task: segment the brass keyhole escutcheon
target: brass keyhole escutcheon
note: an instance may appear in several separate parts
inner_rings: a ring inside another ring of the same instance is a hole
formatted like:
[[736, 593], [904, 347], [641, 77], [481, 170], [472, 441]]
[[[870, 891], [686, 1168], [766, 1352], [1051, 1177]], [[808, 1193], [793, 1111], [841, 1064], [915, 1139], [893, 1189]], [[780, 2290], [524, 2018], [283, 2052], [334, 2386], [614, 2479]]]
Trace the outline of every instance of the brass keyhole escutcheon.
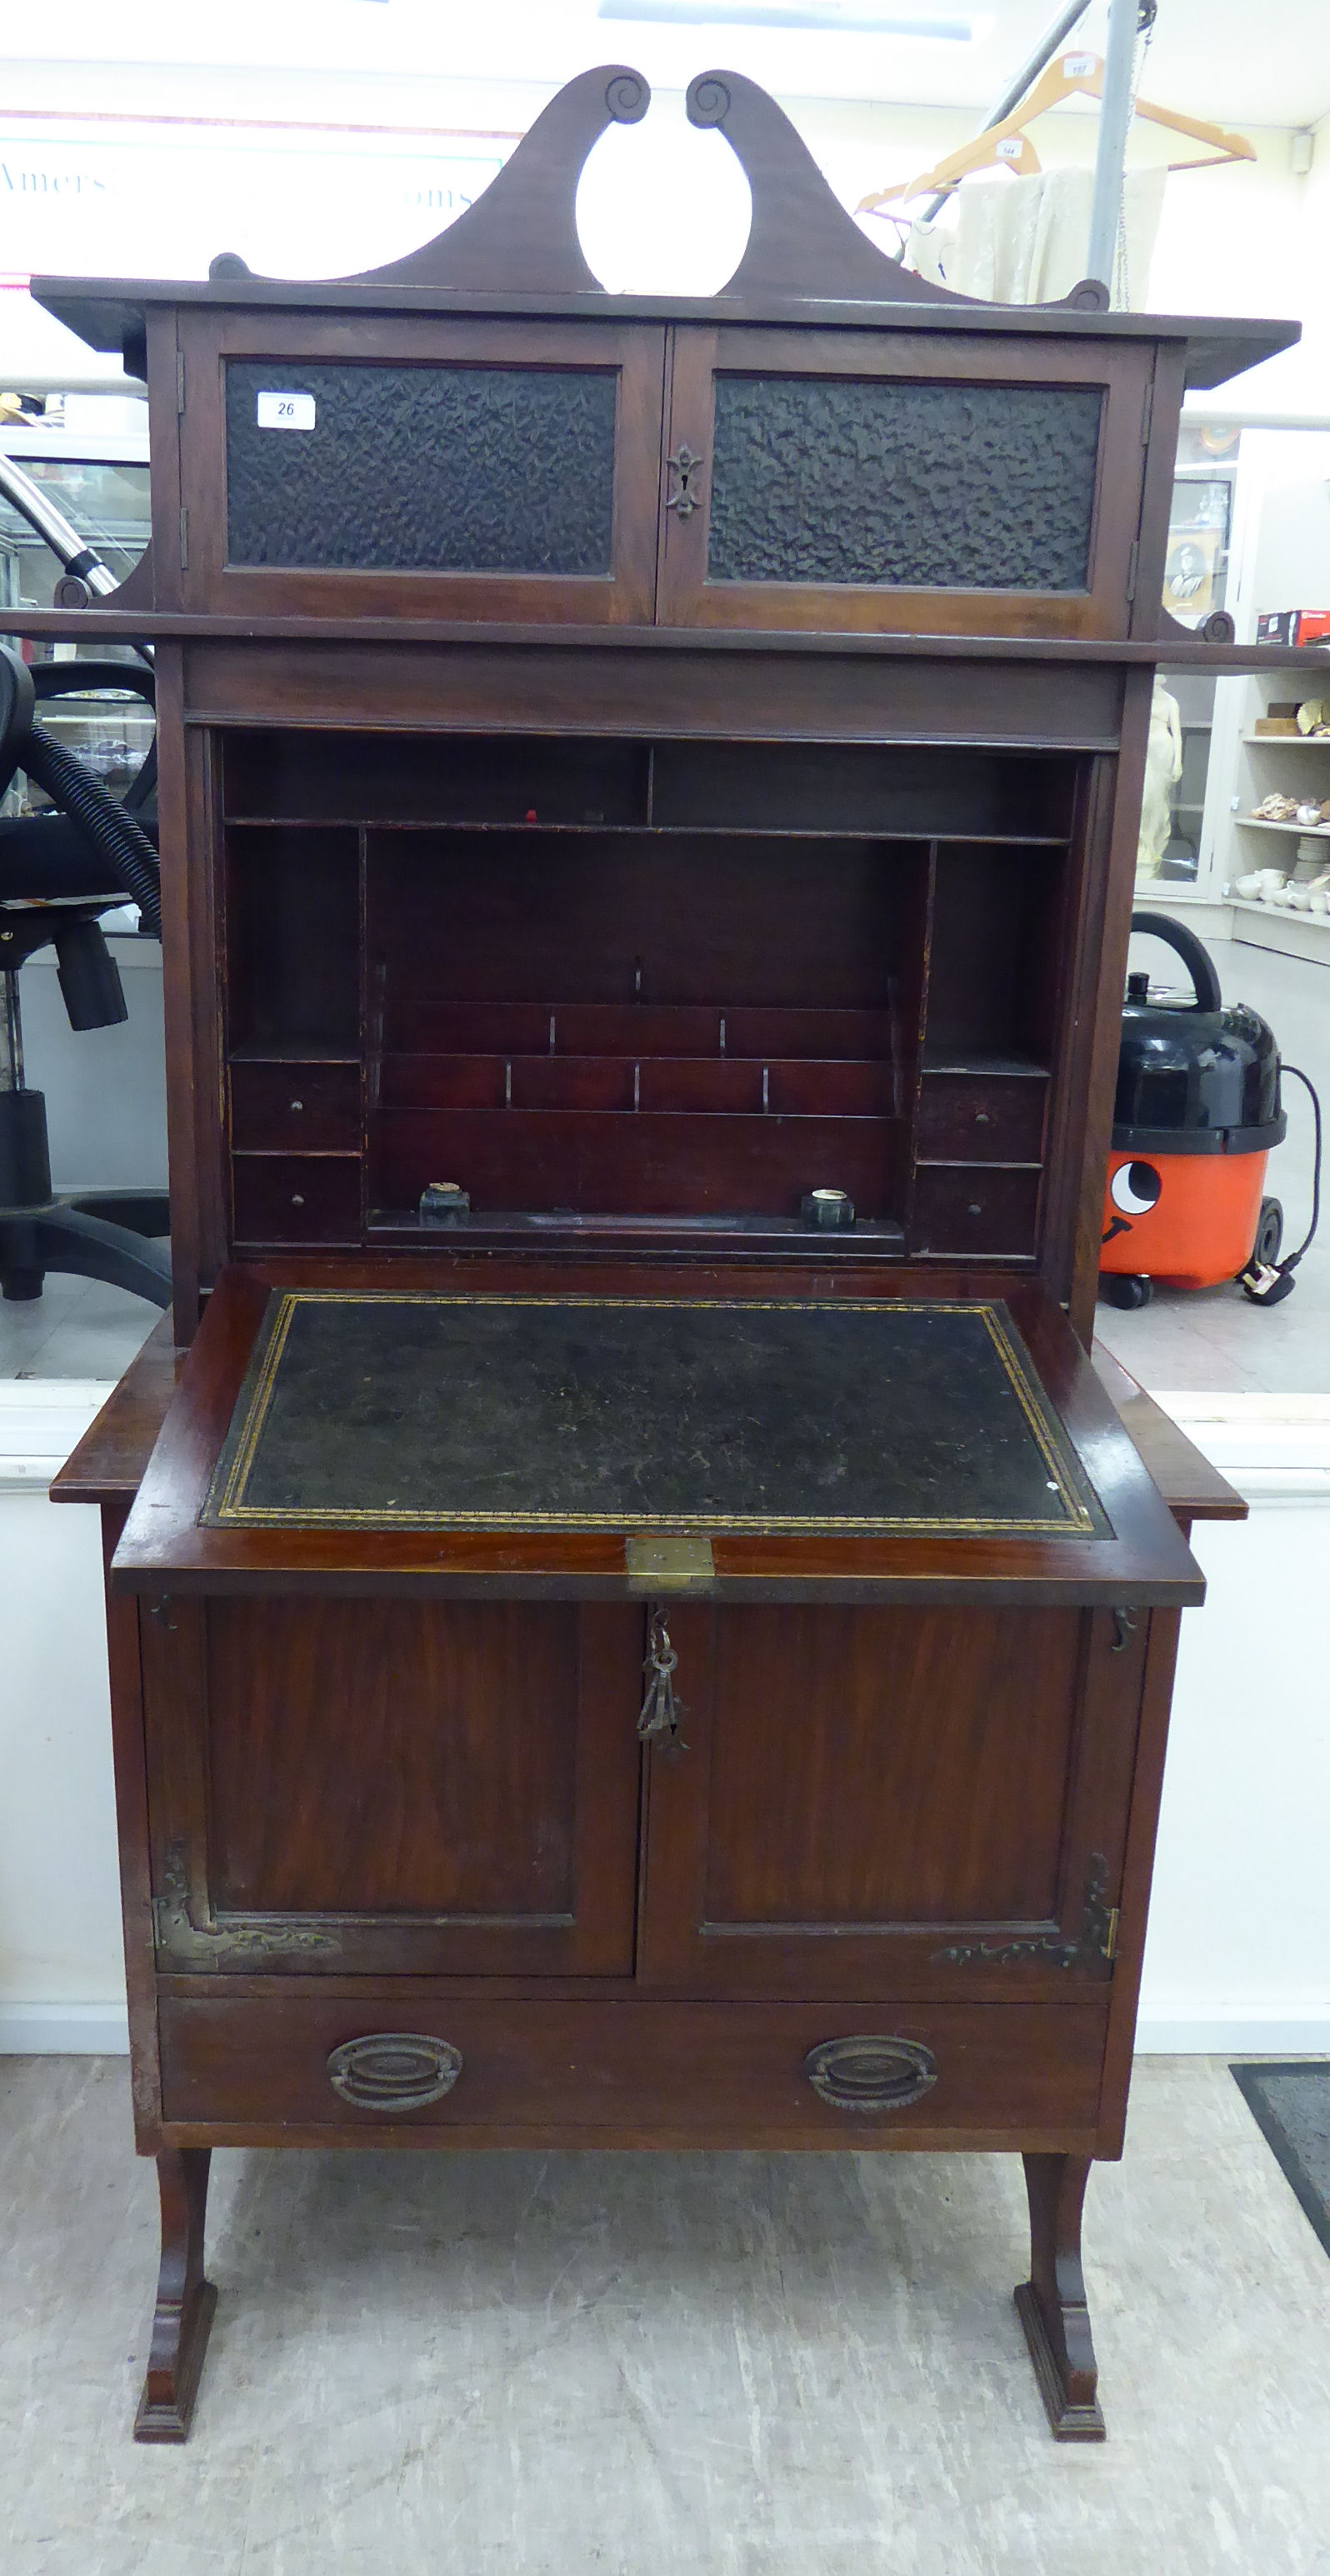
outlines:
[[702, 453], [694, 452], [686, 442], [681, 442], [678, 448], [667, 458], [668, 466], [678, 478], [678, 488], [667, 496], [666, 507], [676, 511], [680, 519], [688, 518], [698, 506], [698, 497], [694, 487], [694, 479], [704, 460]]

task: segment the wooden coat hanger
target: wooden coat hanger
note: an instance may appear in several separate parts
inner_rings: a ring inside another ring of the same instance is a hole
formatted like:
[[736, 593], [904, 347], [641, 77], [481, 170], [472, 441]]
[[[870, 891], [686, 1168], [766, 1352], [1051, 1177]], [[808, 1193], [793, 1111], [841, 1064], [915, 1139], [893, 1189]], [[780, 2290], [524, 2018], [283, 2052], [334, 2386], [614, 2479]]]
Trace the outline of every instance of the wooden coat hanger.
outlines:
[[[1056, 57], [1012, 114], [938, 162], [932, 171], [903, 186], [899, 185], [866, 195], [855, 212], [875, 212], [893, 200], [947, 192], [973, 171], [1007, 165], [1023, 175], [1041, 166], [1023, 129], [1075, 92], [1101, 100], [1104, 66], [1101, 56], [1072, 52]], [[1249, 140], [1202, 120], [1139, 98], [1134, 113], [1211, 147], [1204, 158], [1167, 164], [1170, 171], [1257, 158]]]

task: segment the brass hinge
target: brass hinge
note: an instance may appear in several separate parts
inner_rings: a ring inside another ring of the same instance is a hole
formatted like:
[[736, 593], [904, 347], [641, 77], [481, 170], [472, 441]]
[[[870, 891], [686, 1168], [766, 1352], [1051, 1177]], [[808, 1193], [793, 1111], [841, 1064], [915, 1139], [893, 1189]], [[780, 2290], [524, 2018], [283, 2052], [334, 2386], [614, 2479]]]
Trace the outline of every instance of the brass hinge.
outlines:
[[1127, 579], [1125, 596], [1128, 604], [1134, 603], [1136, 593], [1139, 552], [1139, 540], [1133, 540], [1129, 551]]
[[1146, 381], [1143, 409], [1141, 436], [1142, 445], [1148, 445], [1151, 430], [1154, 390], [1154, 381], [1152, 376]]
[[177, 414], [183, 415], [186, 405], [185, 380], [185, 359], [184, 352], [178, 349], [176, 355]]
[[933, 1954], [934, 1964], [961, 1965], [979, 1963], [986, 1965], [1048, 1964], [1063, 1970], [1091, 1972], [1111, 1966], [1117, 1947], [1119, 1912], [1104, 1901], [1109, 1869], [1104, 1854], [1090, 1854], [1081, 1925], [1068, 1939], [1059, 1932], [1017, 1936], [1004, 1941], [975, 1940], [951, 1945]]
[[179, 517], [180, 563], [182, 569], [188, 569], [188, 510], [182, 507]]

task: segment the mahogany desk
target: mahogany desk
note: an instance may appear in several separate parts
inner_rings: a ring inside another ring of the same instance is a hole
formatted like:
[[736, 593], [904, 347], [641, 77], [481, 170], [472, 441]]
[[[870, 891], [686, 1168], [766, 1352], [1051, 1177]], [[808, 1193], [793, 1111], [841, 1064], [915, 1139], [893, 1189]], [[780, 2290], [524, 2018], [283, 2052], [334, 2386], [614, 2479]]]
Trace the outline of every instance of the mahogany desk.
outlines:
[[571, 206], [595, 136], [646, 108], [639, 76], [612, 65], [561, 92], [482, 200], [435, 243], [367, 279], [292, 285], [219, 259], [208, 283], [44, 281], [49, 308], [147, 374], [152, 423], [153, 547], [121, 595], [24, 626], [156, 641], [177, 1348], [157, 1335], [57, 1484], [104, 1509], [136, 2123], [161, 2177], [164, 2252], [140, 2436], [184, 2438], [213, 2307], [202, 2258], [208, 2155], [213, 2144], [744, 2146], [1021, 2151], [1029, 2180], [1033, 2260], [1018, 2302], [1055, 2433], [1102, 2434], [1078, 2243], [1090, 2162], [1120, 2153], [1178, 1615], [1202, 1594], [1185, 1528], [1241, 1506], [1136, 1392], [1118, 1415], [1088, 1361], [1151, 680], [1158, 662], [1243, 666], [1226, 622], [1186, 637], [1159, 610], [1180, 397], [1288, 344], [1296, 326], [1110, 314], [1092, 283], [1057, 307], [1005, 310], [955, 299], [883, 260], [834, 201], [779, 109], [738, 75], [705, 75], [688, 98], [749, 171], [754, 230], [731, 285], [710, 301], [607, 298], [581, 260]]

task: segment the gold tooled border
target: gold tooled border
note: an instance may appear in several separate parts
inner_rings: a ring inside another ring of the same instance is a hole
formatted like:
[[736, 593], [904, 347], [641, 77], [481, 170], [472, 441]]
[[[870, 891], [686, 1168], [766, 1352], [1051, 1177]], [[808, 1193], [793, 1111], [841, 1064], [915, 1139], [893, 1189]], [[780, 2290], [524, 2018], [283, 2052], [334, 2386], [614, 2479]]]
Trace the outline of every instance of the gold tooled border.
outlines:
[[981, 1319], [1064, 1509], [1047, 1517], [925, 1517], [753, 1515], [423, 1511], [387, 1506], [370, 1512], [340, 1507], [277, 1508], [249, 1505], [243, 1499], [275, 1390], [277, 1374], [298, 1306], [370, 1304], [618, 1309], [654, 1307], [661, 1301], [645, 1297], [523, 1296], [479, 1292], [312, 1290], [275, 1290], [276, 1308], [264, 1320], [265, 1343], [239, 1439], [219, 1494], [215, 1473], [199, 1521], [207, 1526], [413, 1528], [496, 1533], [546, 1530], [567, 1533], [667, 1531], [764, 1536], [1029, 1535], [1096, 1536], [1096, 1521], [1066, 1473], [1009, 1322], [1001, 1308], [987, 1301], [896, 1300], [690, 1299], [671, 1301], [690, 1311], [824, 1311], [840, 1313], [945, 1313]]

